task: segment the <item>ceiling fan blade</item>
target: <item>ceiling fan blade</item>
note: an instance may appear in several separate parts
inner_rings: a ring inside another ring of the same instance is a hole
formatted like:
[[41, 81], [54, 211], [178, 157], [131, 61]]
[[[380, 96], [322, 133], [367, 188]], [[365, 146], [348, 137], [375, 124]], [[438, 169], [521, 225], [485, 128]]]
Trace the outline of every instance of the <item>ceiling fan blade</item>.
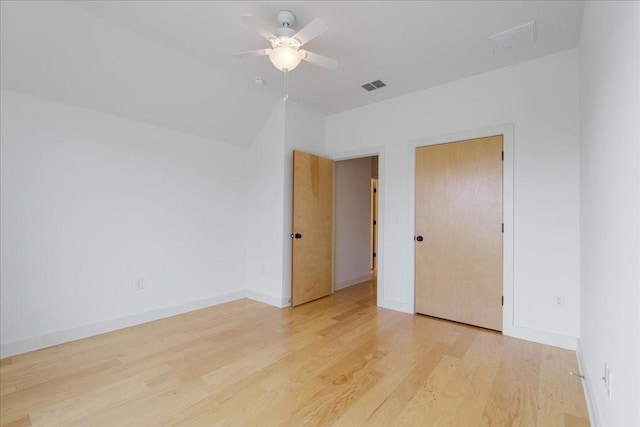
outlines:
[[256, 18], [251, 15], [245, 14], [240, 16], [240, 20], [247, 26], [252, 28], [257, 31], [266, 39], [270, 41], [277, 39], [277, 36], [273, 32], [269, 30], [269, 26], [261, 22]]
[[272, 49], [260, 49], [256, 50], [252, 50], [250, 51], [238, 52], [231, 55], [238, 58], [255, 57], [264, 56], [269, 54], [270, 53]]
[[337, 66], [338, 62], [334, 59], [324, 56], [309, 51], [303, 50], [298, 50], [301, 54], [302, 59], [309, 62], [322, 67], [330, 70], [334, 70]]
[[295, 34], [293, 38], [297, 39], [301, 44], [301, 46], [307, 43], [323, 33], [328, 30], [327, 24], [320, 18], [316, 18]]

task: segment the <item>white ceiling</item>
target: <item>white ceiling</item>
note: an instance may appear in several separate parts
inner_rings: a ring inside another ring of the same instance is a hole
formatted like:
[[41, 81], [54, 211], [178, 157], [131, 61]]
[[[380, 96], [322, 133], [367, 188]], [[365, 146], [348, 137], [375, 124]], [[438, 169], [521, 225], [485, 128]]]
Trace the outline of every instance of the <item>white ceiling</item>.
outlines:
[[[447, 1], [443, 2], [365, 1], [261, 1], [148, 1], [2, 2], [1, 6], [2, 87], [78, 106], [241, 145], [249, 145], [282, 94], [282, 76], [265, 57], [239, 60], [230, 55], [235, 52], [268, 47], [267, 41], [240, 23], [239, 16], [247, 13], [276, 26], [275, 16], [278, 10], [290, 9], [298, 16], [295, 28], [300, 28], [316, 17], [324, 18], [330, 30], [305, 46], [308, 50], [338, 59], [339, 65], [335, 71], [328, 71], [305, 62], [290, 73], [289, 90], [290, 99], [326, 114], [332, 114], [578, 46], [583, 1]], [[538, 42], [501, 55], [493, 54], [488, 36], [536, 20]], [[376, 78], [383, 80], [387, 87], [368, 93], [359, 86]], [[262, 76], [268, 83], [259, 88], [251, 83], [254, 76]]]

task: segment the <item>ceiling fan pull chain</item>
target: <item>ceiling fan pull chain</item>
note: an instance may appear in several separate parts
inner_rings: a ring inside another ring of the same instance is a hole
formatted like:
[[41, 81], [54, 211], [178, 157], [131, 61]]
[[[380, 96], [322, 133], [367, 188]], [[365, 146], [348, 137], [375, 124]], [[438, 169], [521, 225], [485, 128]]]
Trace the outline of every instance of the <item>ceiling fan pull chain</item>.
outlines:
[[286, 101], [288, 100], [288, 69], [284, 68], [283, 70], [284, 74], [284, 95], [283, 100]]

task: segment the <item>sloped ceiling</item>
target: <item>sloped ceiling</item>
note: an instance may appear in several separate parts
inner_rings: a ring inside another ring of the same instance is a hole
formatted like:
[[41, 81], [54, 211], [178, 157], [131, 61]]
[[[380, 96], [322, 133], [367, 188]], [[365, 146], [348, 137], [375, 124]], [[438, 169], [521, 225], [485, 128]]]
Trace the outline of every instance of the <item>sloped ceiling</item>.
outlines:
[[[290, 99], [328, 115], [575, 47], [578, 43], [583, 3], [575, 1], [368, 2], [364, 1], [321, 2], [165, 1], [31, 1], [25, 2], [1, 1], [1, 87], [98, 111], [240, 145], [249, 145], [282, 95], [282, 75], [264, 57], [240, 60], [231, 57], [234, 52], [268, 47], [267, 42], [239, 21], [240, 14], [251, 14], [276, 26], [275, 15], [281, 9], [291, 9], [297, 16], [296, 28], [300, 28], [316, 17], [324, 18], [330, 30], [308, 44], [307, 49], [339, 60], [338, 70], [328, 71], [304, 62], [290, 74], [289, 89]], [[488, 36], [533, 20], [537, 21], [537, 43], [500, 55], [493, 54]], [[380, 78], [389, 86], [372, 92], [365, 92], [359, 85]], [[260, 88], [251, 82], [255, 76], [262, 76], [268, 83]]]

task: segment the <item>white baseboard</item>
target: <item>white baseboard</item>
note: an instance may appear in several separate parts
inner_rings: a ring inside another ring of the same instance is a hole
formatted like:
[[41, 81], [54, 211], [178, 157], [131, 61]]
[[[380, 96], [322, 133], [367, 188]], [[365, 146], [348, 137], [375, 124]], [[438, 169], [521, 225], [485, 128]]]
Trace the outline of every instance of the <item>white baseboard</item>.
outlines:
[[577, 338], [568, 336], [560, 335], [548, 332], [531, 329], [512, 325], [505, 325], [503, 328], [503, 335], [548, 345], [567, 349], [575, 351], [577, 347]]
[[587, 372], [586, 365], [584, 361], [579, 339], [576, 352], [579, 370], [579, 371], [584, 377], [582, 381], [590, 422], [592, 427], [600, 427], [602, 424], [595, 402], [591, 379]]
[[164, 318], [224, 303], [244, 298], [246, 292], [240, 291], [181, 304], [123, 317], [95, 323], [67, 330], [55, 332], [7, 343], [0, 345], [0, 358], [8, 357], [92, 336], [145, 323]]
[[[160, 319], [240, 299], [247, 298], [281, 308], [289, 306], [290, 302], [289, 298], [272, 296], [252, 290], [245, 290], [163, 308], [110, 320], [104, 321], [67, 330], [59, 331], [25, 339], [11, 342], [0, 345], [0, 358], [8, 357], [112, 331], [149, 322]], [[510, 326], [503, 331], [504, 335], [572, 350], [577, 350], [578, 339], [515, 326]], [[406, 313], [414, 314], [414, 309], [411, 304], [394, 300], [378, 298], [378, 306], [383, 308]]]
[[[502, 331], [503, 335], [543, 344], [567, 349], [575, 351], [577, 347], [577, 338], [536, 330], [511, 325], [507, 325]], [[386, 299], [378, 299], [378, 306], [391, 310], [413, 314], [415, 314], [414, 307], [409, 303]]]
[[270, 305], [281, 308], [286, 307], [290, 305], [290, 298], [278, 297], [262, 293], [252, 290], [246, 290], [245, 293], [246, 298], [247, 298]]
[[335, 290], [339, 290], [354, 285], [367, 281], [371, 280], [372, 276], [371, 273], [367, 273], [369, 274], [365, 275], [355, 278], [336, 283], [335, 286]]
[[415, 314], [414, 308], [411, 304], [394, 300], [384, 299], [379, 298], [377, 302], [379, 307], [392, 310], [411, 314]]

